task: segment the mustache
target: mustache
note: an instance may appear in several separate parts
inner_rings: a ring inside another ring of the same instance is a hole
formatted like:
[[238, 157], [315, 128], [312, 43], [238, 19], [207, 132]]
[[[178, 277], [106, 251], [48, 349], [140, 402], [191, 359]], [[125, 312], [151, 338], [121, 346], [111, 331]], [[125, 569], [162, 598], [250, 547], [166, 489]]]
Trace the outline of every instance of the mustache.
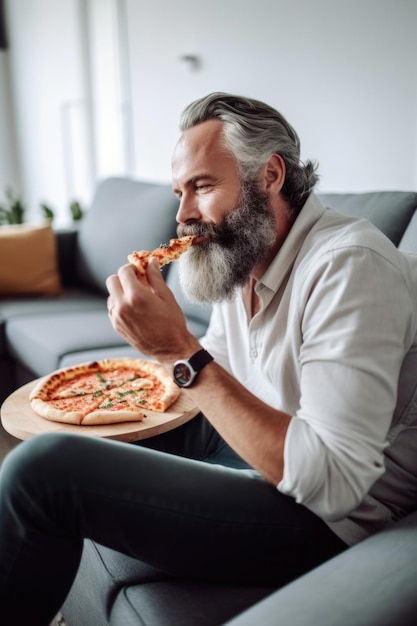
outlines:
[[196, 222], [186, 224], [179, 224], [177, 227], [177, 233], [178, 237], [193, 235], [199, 237], [203, 237], [207, 242], [214, 241], [221, 241], [222, 239], [223, 229], [214, 224], [208, 223]]

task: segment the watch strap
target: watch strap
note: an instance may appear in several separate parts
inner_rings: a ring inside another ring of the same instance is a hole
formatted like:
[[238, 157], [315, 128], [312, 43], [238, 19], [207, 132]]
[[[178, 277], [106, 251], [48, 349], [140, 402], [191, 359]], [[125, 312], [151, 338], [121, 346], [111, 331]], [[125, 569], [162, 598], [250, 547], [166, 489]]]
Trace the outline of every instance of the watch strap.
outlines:
[[209, 352], [204, 349], [201, 349], [188, 359], [188, 362], [193, 369], [198, 373], [209, 363], [214, 360], [213, 356]]

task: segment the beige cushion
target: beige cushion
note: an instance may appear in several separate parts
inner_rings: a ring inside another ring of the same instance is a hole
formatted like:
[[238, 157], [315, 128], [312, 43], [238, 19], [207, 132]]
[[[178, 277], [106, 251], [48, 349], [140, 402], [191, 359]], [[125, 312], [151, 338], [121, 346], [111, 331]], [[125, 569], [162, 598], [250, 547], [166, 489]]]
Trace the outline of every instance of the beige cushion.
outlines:
[[55, 234], [49, 224], [38, 226], [22, 224], [20, 225], [0, 226], [0, 294], [4, 295], [15, 294], [43, 294], [54, 295], [62, 292], [59, 274], [57, 266], [56, 241]]

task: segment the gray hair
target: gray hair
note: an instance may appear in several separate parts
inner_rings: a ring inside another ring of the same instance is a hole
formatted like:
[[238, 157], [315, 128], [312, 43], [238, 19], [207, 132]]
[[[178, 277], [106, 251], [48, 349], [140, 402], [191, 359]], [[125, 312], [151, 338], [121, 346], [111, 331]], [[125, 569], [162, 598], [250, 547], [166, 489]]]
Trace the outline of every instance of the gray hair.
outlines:
[[211, 119], [218, 119], [224, 122], [224, 132], [225, 144], [237, 160], [242, 179], [254, 178], [271, 155], [275, 153], [282, 157], [286, 166], [286, 177], [281, 193], [295, 211], [300, 211], [308, 196], [318, 181], [317, 164], [309, 160], [304, 163], [300, 162], [300, 141], [296, 132], [280, 113], [265, 103], [244, 97], [219, 92], [208, 95], [191, 103], [183, 112], [180, 122], [180, 130], [184, 131], [198, 124]]

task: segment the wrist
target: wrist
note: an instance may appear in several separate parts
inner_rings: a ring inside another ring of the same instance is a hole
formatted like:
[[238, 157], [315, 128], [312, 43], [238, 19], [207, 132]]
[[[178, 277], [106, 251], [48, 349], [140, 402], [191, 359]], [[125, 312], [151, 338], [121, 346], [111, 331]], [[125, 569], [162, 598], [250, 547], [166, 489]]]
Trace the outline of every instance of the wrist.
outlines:
[[188, 359], [199, 350], [201, 350], [202, 346], [194, 336], [190, 336], [189, 340], [175, 342], [175, 345], [164, 346], [165, 349], [157, 354], [153, 354], [153, 358], [158, 361], [171, 373], [175, 361], [182, 359]]

